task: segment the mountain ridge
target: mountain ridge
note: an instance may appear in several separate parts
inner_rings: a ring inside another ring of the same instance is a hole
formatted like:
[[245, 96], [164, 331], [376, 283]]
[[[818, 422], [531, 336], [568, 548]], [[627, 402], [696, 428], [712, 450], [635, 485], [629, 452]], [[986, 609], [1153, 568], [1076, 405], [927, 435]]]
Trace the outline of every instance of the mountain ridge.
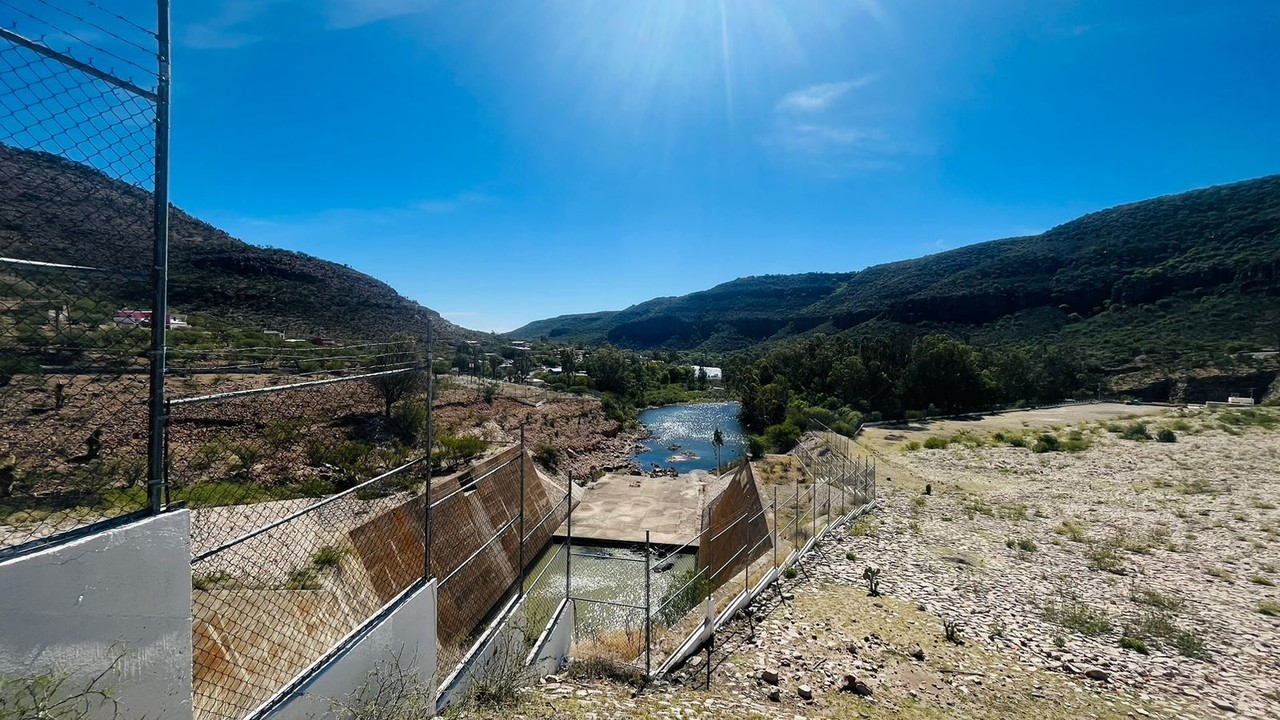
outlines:
[[[993, 340], [1001, 323], [1052, 325], [1021, 333], [1024, 340], [1079, 341], [1092, 333], [1066, 328], [1164, 301], [1160, 316], [1190, 312], [1185, 306], [1206, 300], [1225, 306], [1246, 297], [1273, 311], [1280, 277], [1280, 174], [1119, 205], [1087, 214], [1035, 235], [999, 239], [850, 272], [749, 276], [682, 296], [645, 301], [621, 310], [563, 316], [532, 322], [508, 334], [517, 338], [612, 344], [633, 349], [728, 351], [815, 331], [880, 331], [886, 327], [941, 329]], [[1239, 307], [1224, 312], [1232, 316], [1223, 331], [1239, 332], [1242, 319]], [[1114, 359], [1126, 354], [1113, 347], [1105, 354]], [[1163, 339], [1157, 350], [1171, 349]]]
[[[251, 245], [171, 204], [170, 208], [168, 303], [174, 312], [206, 315], [231, 324], [251, 325], [298, 334], [378, 339], [396, 332], [425, 334], [428, 321], [442, 339], [481, 336], [442, 319], [439, 313], [403, 296], [382, 281], [350, 267], [299, 252]], [[0, 144], [0, 255], [24, 262], [60, 263], [106, 271], [87, 279], [69, 272], [44, 274], [41, 280], [59, 292], [150, 308], [151, 223], [152, 193], [93, 168], [46, 152], [18, 149]]]

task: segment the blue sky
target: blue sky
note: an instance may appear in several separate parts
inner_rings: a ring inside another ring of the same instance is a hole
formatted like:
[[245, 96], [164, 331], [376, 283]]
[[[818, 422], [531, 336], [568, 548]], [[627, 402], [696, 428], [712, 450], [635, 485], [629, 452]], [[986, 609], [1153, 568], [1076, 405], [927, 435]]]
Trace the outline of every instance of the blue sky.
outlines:
[[1005, 236], [1037, 232], [1095, 209], [1172, 192], [1280, 172], [1279, 3], [1269, 2], [912, 1], [766, 2], [753, 0], [605, 1], [212, 0], [174, 3], [173, 200], [182, 207], [252, 243], [300, 250], [365, 271], [467, 328], [501, 331], [556, 314], [616, 309], [656, 296], [683, 294], [747, 274], [850, 270]]

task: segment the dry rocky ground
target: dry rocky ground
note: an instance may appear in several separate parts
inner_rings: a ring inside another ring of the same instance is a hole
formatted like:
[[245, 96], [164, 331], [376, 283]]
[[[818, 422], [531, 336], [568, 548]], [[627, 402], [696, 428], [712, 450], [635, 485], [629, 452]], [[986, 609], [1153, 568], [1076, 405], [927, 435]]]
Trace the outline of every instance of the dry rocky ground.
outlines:
[[[1135, 419], [1104, 420], [1133, 411], [1120, 405], [1101, 415], [1098, 407], [1072, 417], [1032, 411], [964, 424], [957, 439], [954, 425], [869, 430], [860, 443], [880, 457], [881, 509], [824, 545], [797, 576], [767, 594], [719, 636], [707, 689], [705, 655], [672, 678], [637, 695], [621, 683], [564, 676], [544, 681], [526, 693], [520, 707], [483, 716], [604, 718], [893, 717], [922, 718], [1146, 718], [1280, 717], [1280, 487], [1280, 415], [1264, 409], [1247, 414], [1169, 409], [1142, 419], [1149, 433], [1172, 428], [1177, 442], [1124, 439]], [[1008, 445], [1008, 437], [1025, 434], [1030, 445], [1047, 431], [1077, 451], [1040, 452]], [[861, 574], [867, 565], [881, 568], [881, 597], [870, 597]], [[937, 449], [906, 449], [938, 433], [959, 441]], [[944, 623], [954, 623], [959, 644], [945, 638]]]

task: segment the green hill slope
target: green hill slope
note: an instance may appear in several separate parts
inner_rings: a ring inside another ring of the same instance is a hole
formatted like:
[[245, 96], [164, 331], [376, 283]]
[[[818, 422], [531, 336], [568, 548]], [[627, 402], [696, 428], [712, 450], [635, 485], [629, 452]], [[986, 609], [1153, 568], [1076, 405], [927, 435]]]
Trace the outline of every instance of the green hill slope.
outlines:
[[1272, 176], [1124, 205], [1090, 214], [1037, 235], [991, 241], [920, 258], [871, 267], [860, 272], [748, 277], [682, 297], [654, 299], [617, 312], [565, 316], [534, 322], [511, 333], [515, 337], [616, 344], [624, 347], [728, 351], [817, 330], [871, 334], [893, 329], [953, 331], [979, 343], [997, 345], [1051, 342], [1077, 346], [1098, 363], [1116, 362], [1140, 353], [1180, 352], [1194, 345], [1274, 342], [1263, 327], [1266, 314], [1280, 310], [1280, 176]]
[[[0, 146], [0, 257], [27, 262], [0, 266], [7, 287], [23, 297], [19, 283], [37, 282], [42, 292], [122, 306], [151, 307], [148, 277], [151, 261], [150, 194], [92, 169], [48, 154]], [[424, 333], [429, 320], [443, 339], [480, 336], [443, 320], [436, 312], [402, 296], [385, 283], [350, 268], [301, 253], [252, 246], [174, 207], [170, 214], [170, 307], [176, 312], [199, 314], [237, 326], [260, 326], [290, 333], [358, 338], [380, 338], [394, 332]], [[81, 266], [100, 270], [45, 270], [29, 265], [30, 261]]]

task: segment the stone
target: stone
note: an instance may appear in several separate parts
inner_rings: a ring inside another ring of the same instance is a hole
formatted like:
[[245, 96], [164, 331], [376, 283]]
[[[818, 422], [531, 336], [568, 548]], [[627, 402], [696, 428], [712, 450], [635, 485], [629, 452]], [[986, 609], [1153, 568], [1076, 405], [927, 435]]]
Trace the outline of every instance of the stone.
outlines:
[[781, 696], [780, 691], [781, 690], [775, 687], [769, 691], [768, 695], [768, 699], [773, 702], [780, 702]]
[[1083, 675], [1089, 679], [1101, 682], [1105, 682], [1109, 680], [1109, 673], [1099, 668], [1093, 667], [1084, 671]]
[[777, 671], [768, 669], [764, 669], [760, 671], [759, 678], [761, 681], [771, 685], [777, 685], [779, 681], [779, 675]]
[[908, 655], [917, 661], [921, 661], [925, 660], [925, 654], [922, 648], [918, 644], [913, 646], [908, 650]]
[[1210, 699], [1210, 703], [1217, 709], [1226, 712], [1236, 712], [1237, 708], [1232, 704], [1224, 700], [1218, 699]]
[[699, 667], [703, 661], [703, 657], [700, 655], [694, 655], [687, 659], [685, 665], [691, 669]]
[[798, 695], [802, 700], [809, 701], [813, 699], [813, 692], [811, 687], [807, 685], [800, 685], [797, 690]]
[[858, 679], [853, 675], [845, 675], [839, 689], [840, 691], [857, 695], [861, 697], [869, 697], [873, 694], [871, 688], [864, 682]]

